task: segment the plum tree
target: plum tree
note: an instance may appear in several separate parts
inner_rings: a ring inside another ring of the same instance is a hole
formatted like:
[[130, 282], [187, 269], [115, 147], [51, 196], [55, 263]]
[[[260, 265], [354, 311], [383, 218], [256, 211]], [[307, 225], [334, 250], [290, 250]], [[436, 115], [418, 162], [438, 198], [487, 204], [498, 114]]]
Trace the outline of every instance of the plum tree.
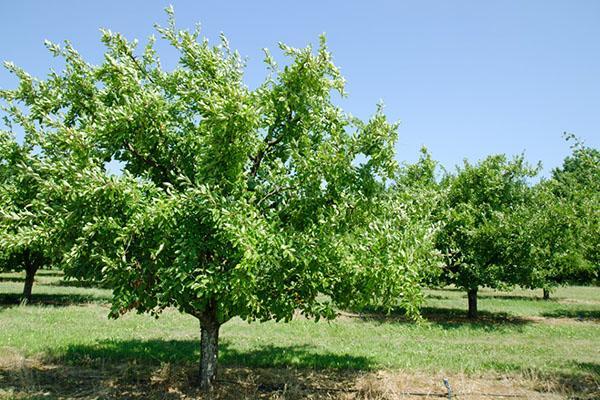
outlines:
[[49, 266], [53, 251], [49, 245], [49, 232], [44, 228], [43, 219], [37, 223], [34, 229], [30, 229], [27, 219], [19, 218], [18, 213], [28, 212], [37, 200], [38, 193], [38, 182], [30, 172], [39, 161], [34, 155], [32, 146], [27, 143], [19, 144], [8, 131], [0, 131], [0, 270], [9, 271], [25, 271], [25, 279], [21, 302], [26, 303], [31, 301], [33, 285], [36, 273], [42, 266]]
[[[334, 305], [349, 306], [368, 303], [397, 304], [398, 298], [413, 314], [420, 299], [418, 261], [430, 256], [431, 230], [427, 223], [409, 217], [397, 197], [388, 188], [397, 171], [394, 155], [398, 124], [388, 122], [380, 106], [370, 120], [363, 122], [343, 112], [332, 100], [333, 93], [344, 95], [344, 80], [335, 65], [322, 37], [317, 50], [279, 45], [287, 61], [282, 69], [266, 51], [267, 79], [253, 90], [244, 85], [243, 61], [224, 38], [214, 47], [196, 31], [176, 30], [173, 13], [169, 8], [169, 25], [157, 28], [159, 35], [179, 53], [178, 65], [172, 70], [162, 69], [152, 38], [140, 55], [136, 44], [115, 33], [103, 30], [102, 41], [106, 47], [103, 64], [91, 66], [69, 45], [46, 44], [51, 52], [64, 60], [65, 70], [39, 81], [13, 65], [8, 65], [21, 81], [16, 89], [1, 91], [10, 118], [26, 128], [42, 153], [51, 156], [50, 173], [42, 192], [57, 224], [69, 228], [81, 223], [64, 243], [66, 274], [98, 276], [113, 290], [111, 316], [117, 316], [130, 310], [158, 315], [165, 307], [174, 307], [200, 321], [201, 352], [199, 384], [210, 389], [216, 375], [219, 328], [233, 316], [248, 320], [289, 320], [298, 312], [315, 319], [336, 317]], [[123, 166], [116, 174], [105, 167], [112, 160]]]
[[[576, 224], [578, 241], [583, 245], [582, 256], [589, 265], [589, 269], [581, 269], [580, 282], [598, 278], [600, 265], [600, 222], [600, 185], [600, 151], [586, 145], [574, 135], [565, 133], [565, 138], [571, 142], [572, 154], [565, 158], [562, 166], [552, 171], [552, 192], [563, 202], [570, 205], [577, 217]], [[577, 278], [573, 274], [570, 279]]]
[[519, 283], [523, 274], [528, 274], [529, 267], [520, 260], [516, 262], [507, 258], [499, 239], [511, 226], [510, 217], [516, 207], [527, 203], [532, 195], [526, 179], [537, 174], [537, 169], [527, 165], [522, 156], [509, 160], [503, 155], [487, 156], [487, 158], [475, 165], [465, 162], [462, 168], [458, 168], [456, 174], [449, 175], [442, 181], [447, 190], [439, 218], [445, 222], [441, 228], [437, 237], [437, 246], [444, 256], [445, 262], [442, 277], [445, 284], [452, 284], [468, 292], [468, 317], [477, 319], [477, 292], [479, 287], [483, 286], [500, 289]]

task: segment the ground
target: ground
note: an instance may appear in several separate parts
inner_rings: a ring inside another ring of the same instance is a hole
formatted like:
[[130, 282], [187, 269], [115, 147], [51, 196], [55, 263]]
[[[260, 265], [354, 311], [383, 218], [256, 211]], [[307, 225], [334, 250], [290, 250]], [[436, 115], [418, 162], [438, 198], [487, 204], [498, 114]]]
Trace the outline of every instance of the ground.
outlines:
[[[428, 291], [423, 322], [415, 323], [394, 314], [343, 311], [337, 321], [316, 323], [299, 317], [288, 323], [248, 323], [234, 319], [224, 325], [221, 334], [219, 384], [213, 397], [226, 399], [251, 398], [288, 399], [316, 398], [339, 399], [405, 399], [448, 398], [443, 379], [447, 378], [456, 399], [492, 398], [587, 399], [600, 398], [600, 287], [567, 287], [556, 290], [549, 301], [541, 300], [541, 291], [518, 290], [507, 292], [480, 290], [480, 321], [473, 323], [466, 319], [466, 294], [452, 289]], [[64, 280], [58, 271], [44, 271], [37, 277], [32, 304], [25, 306], [18, 305], [18, 295], [24, 279], [20, 274], [0, 274], [0, 399], [147, 399], [179, 399], [200, 397], [199, 393], [190, 382], [197, 367], [199, 347], [199, 325], [194, 318], [167, 309], [159, 319], [144, 315], [129, 314], [117, 320], [107, 319], [110, 295], [108, 290], [81, 286]]]

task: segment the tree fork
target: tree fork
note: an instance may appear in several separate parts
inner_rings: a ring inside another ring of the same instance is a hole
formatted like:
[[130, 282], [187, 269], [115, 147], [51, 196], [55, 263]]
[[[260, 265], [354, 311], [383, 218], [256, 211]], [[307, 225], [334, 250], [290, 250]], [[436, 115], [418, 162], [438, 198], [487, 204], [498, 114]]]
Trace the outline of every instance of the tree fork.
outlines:
[[476, 319], [478, 317], [477, 302], [477, 294], [478, 290], [479, 289], [475, 288], [473, 289], [469, 289], [468, 292], [468, 318], [472, 319]]

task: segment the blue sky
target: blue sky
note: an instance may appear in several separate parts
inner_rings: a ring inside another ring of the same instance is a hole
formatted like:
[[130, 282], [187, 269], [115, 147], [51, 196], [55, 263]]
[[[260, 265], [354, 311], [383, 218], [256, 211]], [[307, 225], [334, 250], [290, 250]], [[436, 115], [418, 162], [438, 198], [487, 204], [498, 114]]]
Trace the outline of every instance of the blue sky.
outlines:
[[[531, 162], [543, 161], [545, 174], [560, 164], [570, 150], [562, 138], [562, 131], [574, 132], [590, 146], [600, 148], [600, 1], [532, 1], [324, 1], [239, 1], [219, 2], [197, 1], [19, 1], [0, 2], [0, 59], [13, 61], [36, 76], [44, 76], [50, 66], [58, 66], [42, 45], [45, 38], [58, 43], [68, 38], [82, 54], [93, 62], [100, 62], [102, 55], [99, 28], [105, 27], [142, 41], [153, 32], [153, 22], [165, 23], [164, 6], [174, 4], [178, 26], [182, 28], [201, 22], [204, 35], [216, 43], [220, 31], [226, 34], [232, 46], [248, 59], [247, 82], [252, 87], [265, 77], [262, 48], [267, 47], [275, 51], [279, 40], [295, 47], [316, 42], [319, 34], [325, 32], [335, 61], [346, 78], [349, 97], [340, 103], [345, 110], [366, 119], [373, 111], [378, 100], [384, 100], [386, 112], [391, 119], [401, 121], [397, 151], [399, 161], [415, 161], [420, 146], [425, 145], [442, 164], [451, 169], [464, 158], [475, 161], [493, 153], [515, 154], [524, 152]], [[14, 87], [15, 79], [3, 69], [0, 73], [0, 88]], [[175, 65], [174, 53], [161, 46], [163, 62], [168, 66]]]

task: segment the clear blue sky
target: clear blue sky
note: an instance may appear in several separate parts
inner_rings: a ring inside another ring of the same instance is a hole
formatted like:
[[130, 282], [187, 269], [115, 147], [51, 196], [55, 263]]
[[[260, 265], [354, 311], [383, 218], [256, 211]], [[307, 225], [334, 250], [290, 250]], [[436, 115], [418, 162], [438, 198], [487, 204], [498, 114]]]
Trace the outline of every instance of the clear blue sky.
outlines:
[[[153, 32], [153, 22], [165, 23], [163, 9], [169, 3], [174, 4], [178, 26], [185, 28], [201, 22], [205, 36], [216, 42], [221, 31], [228, 36], [232, 47], [248, 58], [247, 81], [251, 87], [264, 78], [261, 49], [265, 46], [275, 51], [278, 40], [297, 47], [315, 43], [319, 34], [325, 31], [335, 61], [348, 81], [349, 98], [340, 102], [344, 109], [363, 118], [369, 117], [380, 98], [386, 105], [386, 112], [392, 119], [401, 121], [398, 160], [414, 161], [421, 145], [428, 146], [434, 157], [450, 169], [464, 158], [476, 160], [493, 153], [517, 154], [524, 151], [530, 162], [542, 161], [546, 172], [560, 164], [569, 151], [561, 135], [563, 131], [574, 132], [590, 146], [600, 148], [600, 1], [501, 0], [495, 1], [297, 1], [238, 1], [220, 2], [198, 1], [7, 1], [0, 2], [0, 59], [13, 61], [36, 76], [43, 76], [55, 62], [42, 45], [45, 38], [57, 42], [68, 38], [85, 57], [95, 62], [101, 61], [100, 26], [143, 40]], [[0, 88], [14, 87], [15, 80], [3, 69], [0, 73]], [[174, 65], [174, 54], [167, 51], [161, 56], [166, 65]]]

